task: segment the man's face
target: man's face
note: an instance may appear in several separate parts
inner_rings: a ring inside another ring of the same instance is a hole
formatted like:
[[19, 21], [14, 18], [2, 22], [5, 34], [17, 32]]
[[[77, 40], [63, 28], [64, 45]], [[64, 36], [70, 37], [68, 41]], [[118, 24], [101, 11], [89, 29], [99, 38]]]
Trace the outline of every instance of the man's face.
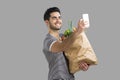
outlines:
[[48, 20], [48, 24], [50, 28], [50, 29], [55, 30], [60, 30], [62, 25], [62, 21], [61, 16], [59, 12], [52, 12], [50, 15], [49, 22]]

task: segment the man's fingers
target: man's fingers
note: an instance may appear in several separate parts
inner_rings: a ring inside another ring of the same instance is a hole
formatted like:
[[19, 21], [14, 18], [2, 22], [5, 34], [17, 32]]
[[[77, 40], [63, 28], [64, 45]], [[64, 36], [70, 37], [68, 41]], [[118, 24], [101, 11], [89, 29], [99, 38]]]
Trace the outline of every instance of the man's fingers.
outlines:
[[85, 26], [83, 25], [85, 25], [83, 19], [80, 19], [78, 23], [78, 29], [77, 29], [80, 34], [84, 29]]
[[80, 68], [84, 71], [88, 70], [88, 69], [89, 65], [88, 67], [87, 63], [83, 62], [80, 63]]
[[78, 27], [80, 28], [84, 28], [84, 26], [85, 24], [83, 19], [80, 19], [78, 23]]
[[83, 63], [82, 66], [83, 66], [83, 70], [86, 71], [88, 69], [88, 65], [85, 63]]

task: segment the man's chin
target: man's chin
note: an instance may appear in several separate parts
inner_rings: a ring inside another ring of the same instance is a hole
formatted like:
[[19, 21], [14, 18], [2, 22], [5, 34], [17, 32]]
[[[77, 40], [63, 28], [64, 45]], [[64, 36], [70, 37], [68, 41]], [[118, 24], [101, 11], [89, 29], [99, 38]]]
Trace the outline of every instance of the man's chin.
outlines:
[[60, 30], [61, 28], [62, 27], [58, 26], [55, 28], [53, 29]]
[[61, 28], [62, 27], [58, 27], [56, 28], [60, 30]]
[[60, 30], [62, 28], [59, 26], [55, 26], [57, 27], [49, 27], [53, 30]]
[[60, 30], [62, 28], [50, 28], [53, 30]]
[[60, 30], [62, 28], [56, 28], [56, 30]]

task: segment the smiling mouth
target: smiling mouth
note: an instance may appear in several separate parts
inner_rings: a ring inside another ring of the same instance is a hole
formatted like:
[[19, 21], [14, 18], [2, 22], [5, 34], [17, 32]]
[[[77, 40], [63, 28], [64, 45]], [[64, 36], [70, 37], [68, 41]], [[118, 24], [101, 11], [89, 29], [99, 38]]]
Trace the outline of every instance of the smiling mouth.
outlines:
[[61, 25], [61, 23], [57, 23], [54, 25], [59, 26]]
[[56, 24], [56, 26], [59, 26], [61, 24]]

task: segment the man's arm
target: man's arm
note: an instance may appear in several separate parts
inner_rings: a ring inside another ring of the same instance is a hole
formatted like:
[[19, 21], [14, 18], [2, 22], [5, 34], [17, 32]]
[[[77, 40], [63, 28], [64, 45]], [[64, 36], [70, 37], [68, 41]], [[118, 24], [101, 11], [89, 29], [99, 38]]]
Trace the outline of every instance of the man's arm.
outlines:
[[79, 33], [80, 34], [84, 29], [84, 24], [83, 20], [81, 20], [78, 22], [78, 26], [76, 31], [72, 33], [69, 37], [61, 42], [57, 41], [56, 42], [52, 44], [51, 48], [51, 52], [56, 52], [54, 53], [58, 52], [61, 52], [66, 50], [69, 49], [71, 44], [73, 43]]
[[56, 42], [52, 44], [51, 48], [51, 52], [56, 52], [54, 53], [58, 52], [61, 52], [66, 50], [69, 49], [70, 46], [74, 41], [75, 40], [74, 33], [73, 34], [61, 42], [60, 41], [56, 41]]

